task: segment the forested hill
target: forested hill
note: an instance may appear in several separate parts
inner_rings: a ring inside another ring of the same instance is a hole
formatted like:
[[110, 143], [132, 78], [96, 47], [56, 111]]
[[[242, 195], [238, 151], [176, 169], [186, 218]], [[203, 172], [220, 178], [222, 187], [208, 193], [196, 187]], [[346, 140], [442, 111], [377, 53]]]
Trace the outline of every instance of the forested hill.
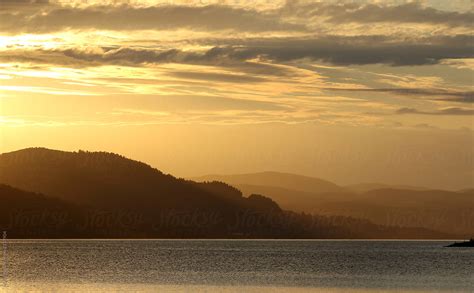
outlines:
[[102, 152], [67, 152], [38, 148], [31, 148], [0, 155], [0, 182], [25, 190], [41, 193], [78, 204], [87, 205], [104, 208], [125, 208], [147, 210], [179, 208], [184, 209], [232, 209], [236, 207], [243, 208], [280, 209], [272, 200], [263, 201], [256, 197], [243, 197], [240, 191], [226, 184], [218, 182], [202, 183], [181, 179], [168, 175], [141, 162], [131, 160], [117, 154]]
[[208, 182], [198, 183], [167, 175], [143, 163], [115, 154], [103, 152], [67, 152], [38, 148], [31, 148], [0, 155], [0, 184], [0, 200], [1, 206], [0, 229], [8, 230], [11, 237], [28, 238], [311, 238], [455, 238], [455, 235], [417, 228], [388, 227], [374, 224], [368, 221], [345, 217], [308, 215], [282, 210], [276, 202], [264, 195], [254, 194], [243, 196], [240, 190], [221, 182]]

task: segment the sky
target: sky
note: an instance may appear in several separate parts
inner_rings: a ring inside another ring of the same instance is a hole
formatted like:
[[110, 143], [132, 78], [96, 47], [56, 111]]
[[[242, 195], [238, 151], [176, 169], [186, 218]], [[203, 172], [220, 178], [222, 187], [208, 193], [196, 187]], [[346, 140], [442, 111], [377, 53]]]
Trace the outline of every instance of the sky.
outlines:
[[100, 150], [120, 153], [128, 157], [144, 161], [161, 170], [182, 177], [218, 173], [223, 174], [265, 171], [281, 171], [320, 177], [341, 184], [368, 182], [419, 185], [436, 188], [460, 189], [474, 186], [474, 91], [473, 86], [474, 54], [473, 39], [474, 15], [470, 0], [436, 1], [248, 1], [244, 0], [121, 1], [0, 0], [0, 153], [35, 146], [66, 150]]

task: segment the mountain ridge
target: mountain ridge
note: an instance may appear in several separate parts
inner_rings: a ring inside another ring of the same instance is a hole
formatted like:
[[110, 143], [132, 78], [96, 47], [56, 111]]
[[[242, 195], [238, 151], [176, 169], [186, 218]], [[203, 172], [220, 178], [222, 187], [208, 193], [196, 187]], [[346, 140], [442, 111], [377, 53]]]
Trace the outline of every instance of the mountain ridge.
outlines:
[[[413, 225], [448, 232], [456, 232], [468, 237], [472, 232], [472, 223], [474, 223], [474, 193], [472, 189], [456, 191], [423, 188], [401, 189], [396, 186], [384, 184], [377, 185], [375, 189], [361, 190], [355, 191], [348, 188], [333, 192], [306, 191], [292, 190], [290, 186], [283, 187], [279, 186], [271, 186], [240, 181], [234, 185], [245, 194], [256, 193], [264, 194], [279, 203], [282, 208], [300, 212], [311, 213], [323, 215], [336, 215], [366, 219], [381, 225], [393, 225], [408, 226]], [[218, 177], [225, 182], [233, 182], [223, 177]]]
[[310, 191], [319, 190], [320, 192], [339, 191], [345, 190], [344, 188], [332, 182], [322, 179], [314, 177], [289, 173], [274, 171], [261, 171], [263, 172], [248, 173], [224, 175], [207, 175], [189, 178], [198, 181], [211, 181], [215, 180], [229, 183], [230, 184], [240, 184], [242, 183], [256, 185], [262, 185], [282, 187], [305, 192]]
[[[10, 193], [32, 192], [65, 201], [76, 208], [71, 208], [70, 213], [77, 216], [74, 221], [96, 222], [97, 213], [102, 222], [108, 222], [112, 216], [113, 225], [99, 230], [95, 229], [77, 232], [86, 233], [87, 237], [150, 237], [193, 238], [197, 237], [212, 238], [218, 237], [231, 238], [404, 238], [426, 238], [451, 237], [453, 235], [416, 227], [381, 226], [364, 219], [358, 219], [336, 215], [320, 216], [288, 211], [263, 192], [254, 192], [244, 196], [241, 191], [230, 184], [216, 181], [210, 181], [201, 183], [179, 178], [166, 174], [147, 164], [113, 153], [80, 151], [74, 152], [59, 151], [43, 148], [30, 148], [22, 150], [0, 154], [0, 183], [9, 185], [22, 191], [5, 190], [4, 198], [12, 198]], [[304, 188], [323, 186], [333, 190], [340, 190], [339, 186], [311, 178], [303, 178]], [[116, 217], [123, 217], [124, 210], [126, 217], [142, 219], [133, 225], [116, 224]], [[263, 177], [276, 174], [279, 179], [295, 178], [283, 173], [265, 173]], [[15, 216], [14, 205], [6, 200], [6, 206], [11, 208], [10, 212]]]

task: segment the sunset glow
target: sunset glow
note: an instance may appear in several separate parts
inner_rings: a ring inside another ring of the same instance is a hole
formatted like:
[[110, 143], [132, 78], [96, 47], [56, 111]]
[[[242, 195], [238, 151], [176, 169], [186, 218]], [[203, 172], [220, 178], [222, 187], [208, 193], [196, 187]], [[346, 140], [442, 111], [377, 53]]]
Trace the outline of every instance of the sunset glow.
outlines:
[[[391, 148], [408, 148], [419, 154], [427, 151], [422, 142], [414, 143], [410, 138], [414, 132], [440, 142], [430, 148], [453, 158], [461, 157], [459, 169], [438, 181], [433, 169], [445, 169], [438, 157], [431, 157], [427, 173], [418, 179], [387, 176], [399, 183], [420, 180], [425, 184], [436, 186], [467, 186], [474, 175], [472, 165], [473, 121], [473, 51], [472, 47], [473, 17], [470, 1], [393, 1], [323, 1], [174, 1], [0, 1], [0, 48], [1, 150], [6, 151], [38, 144], [34, 137], [42, 137], [42, 145], [66, 149], [106, 149], [135, 156], [173, 173], [184, 176], [203, 174], [217, 168], [225, 172], [259, 171], [271, 168], [350, 181], [368, 180], [380, 171], [374, 165], [351, 180], [338, 171], [317, 168], [320, 163], [310, 149], [305, 150], [307, 164], [297, 164], [299, 141], [304, 140], [310, 145], [325, 146], [334, 136], [341, 145], [356, 143], [371, 145], [383, 152]], [[162, 154], [171, 151], [162, 139], [192, 138], [199, 132], [215, 142], [214, 146], [198, 138], [189, 141], [198, 149], [224, 157], [234, 157], [233, 149], [219, 147], [242, 134], [242, 146], [238, 152], [247, 166], [231, 166], [224, 160], [209, 158], [193, 162], [191, 150], [183, 150], [182, 156], [193, 166], [183, 169], [180, 163]], [[265, 151], [258, 142], [251, 147], [254, 131], [261, 137], [268, 131], [274, 134], [267, 139], [277, 148], [272, 166], [252, 162], [252, 158]], [[119, 133], [129, 133], [140, 147], [107, 144], [120, 139]], [[396, 137], [397, 147], [381, 141], [383, 137]], [[452, 143], [458, 146], [452, 153], [445, 153]], [[104, 133], [104, 126], [121, 127]], [[105, 142], [97, 142], [96, 137], [109, 136]], [[279, 161], [278, 157], [285, 157], [292, 163]], [[67, 133], [76, 133], [74, 137], [64, 139]], [[147, 131], [134, 131], [140, 125]], [[279, 146], [287, 138], [285, 149]], [[204, 168], [204, 160], [213, 165]], [[335, 164], [343, 163], [333, 158]]]

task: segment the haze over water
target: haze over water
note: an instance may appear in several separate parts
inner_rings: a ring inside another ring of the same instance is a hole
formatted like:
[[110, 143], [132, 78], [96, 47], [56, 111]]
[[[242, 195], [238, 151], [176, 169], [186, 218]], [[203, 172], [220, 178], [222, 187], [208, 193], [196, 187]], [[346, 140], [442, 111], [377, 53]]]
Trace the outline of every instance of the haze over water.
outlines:
[[402, 292], [410, 291], [417, 292], [472, 292], [474, 288], [474, 277], [472, 271], [474, 256], [469, 249], [442, 247], [450, 242], [436, 241], [348, 241], [222, 240], [10, 240], [8, 250], [9, 275], [7, 285], [2, 292], [33, 291], [94, 291], [153, 292], [157, 290], [170, 292], [240, 292], [244, 291], [257, 292], [267, 291], [276, 292], [299, 291], [324, 292]]

